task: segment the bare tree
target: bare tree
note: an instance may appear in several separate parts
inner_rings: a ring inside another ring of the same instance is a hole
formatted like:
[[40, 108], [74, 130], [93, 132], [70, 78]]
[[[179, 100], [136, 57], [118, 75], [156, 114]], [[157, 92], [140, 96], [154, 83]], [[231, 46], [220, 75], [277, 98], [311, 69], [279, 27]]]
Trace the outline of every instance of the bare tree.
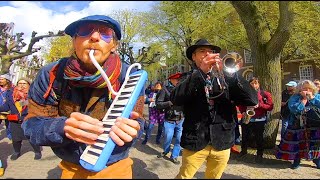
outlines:
[[0, 26], [0, 59], [2, 66], [0, 72], [1, 74], [8, 73], [9, 69], [12, 64], [14, 60], [22, 58], [30, 55], [34, 53], [39, 51], [41, 48], [34, 48], [33, 46], [42, 39], [45, 38], [65, 35], [63, 31], [58, 31], [58, 33], [54, 33], [49, 31], [48, 34], [44, 35], [36, 36], [38, 32], [34, 31], [33, 31], [31, 35], [31, 39], [29, 43], [28, 48], [24, 51], [21, 50], [27, 45], [24, 41], [23, 37], [24, 33], [23, 32], [19, 33], [17, 33], [14, 35], [10, 32], [12, 28], [13, 23], [7, 24], [9, 23], [1, 23]]
[[135, 63], [139, 63], [143, 66], [148, 66], [159, 61], [160, 57], [160, 52], [153, 52], [151, 51], [151, 47], [143, 47], [139, 49], [138, 48], [138, 52], [136, 55], [133, 51], [133, 47], [128, 43], [122, 42], [120, 45], [119, 51], [121, 58], [122, 59], [128, 63], [131, 64]]

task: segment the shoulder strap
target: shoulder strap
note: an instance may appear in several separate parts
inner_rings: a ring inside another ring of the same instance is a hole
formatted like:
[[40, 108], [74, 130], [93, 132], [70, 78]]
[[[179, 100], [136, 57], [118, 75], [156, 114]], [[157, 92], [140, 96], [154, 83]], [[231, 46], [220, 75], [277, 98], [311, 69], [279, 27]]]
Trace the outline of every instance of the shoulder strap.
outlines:
[[58, 67], [59, 65], [56, 75], [56, 80], [55, 78], [56, 82], [55, 86], [57, 90], [56, 92], [55, 90], [55, 94], [57, 95], [58, 100], [60, 100], [60, 98], [63, 93], [63, 92], [66, 88], [68, 80], [66, 80], [63, 78], [64, 74], [64, 71], [68, 58], [62, 58], [60, 61]]

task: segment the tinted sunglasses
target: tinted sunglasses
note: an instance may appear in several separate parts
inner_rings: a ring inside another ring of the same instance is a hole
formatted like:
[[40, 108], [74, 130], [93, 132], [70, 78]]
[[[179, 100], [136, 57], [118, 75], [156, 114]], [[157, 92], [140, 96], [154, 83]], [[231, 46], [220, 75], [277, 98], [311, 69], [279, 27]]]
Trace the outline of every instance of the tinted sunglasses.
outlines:
[[86, 37], [90, 35], [95, 31], [99, 32], [101, 39], [108, 43], [110, 43], [113, 38], [113, 32], [114, 32], [112, 28], [108, 27], [98, 27], [94, 25], [88, 25], [86, 26], [80, 26], [77, 31], [76, 34], [81, 37]]

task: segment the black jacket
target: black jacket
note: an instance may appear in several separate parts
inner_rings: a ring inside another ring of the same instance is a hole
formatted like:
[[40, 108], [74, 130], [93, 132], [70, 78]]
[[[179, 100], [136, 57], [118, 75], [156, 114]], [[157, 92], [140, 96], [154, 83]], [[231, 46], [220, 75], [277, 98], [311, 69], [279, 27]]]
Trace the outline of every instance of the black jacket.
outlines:
[[170, 95], [172, 91], [174, 88], [174, 86], [164, 86], [159, 92], [157, 95], [156, 100], [156, 108], [165, 112], [165, 120], [170, 120], [179, 121], [183, 117], [182, 110], [183, 112], [183, 107], [174, 105], [173, 104], [170, 100]]
[[[258, 102], [257, 91], [241, 76], [236, 73], [231, 77], [225, 76], [225, 80], [226, 88], [222, 95], [214, 100], [214, 106], [211, 116], [209, 110], [209, 104], [207, 100], [204, 88], [205, 84], [204, 77], [206, 77], [202, 71], [198, 70], [194, 70], [190, 76], [189, 76], [172, 91], [170, 98], [174, 105], [183, 105], [184, 107], [185, 120], [183, 126], [183, 130], [181, 140], [181, 145], [182, 147], [192, 151], [197, 151], [201, 150], [207, 146], [210, 141], [212, 145], [216, 150], [224, 150], [230, 148], [234, 143], [234, 131], [236, 119], [236, 105], [255, 106]], [[224, 82], [222, 78], [219, 82]], [[217, 86], [216, 82], [213, 86]], [[203, 77], [199, 74], [202, 73]]]
[[283, 91], [282, 92], [281, 98], [282, 98], [281, 102], [285, 102], [287, 103], [283, 106], [281, 106], [281, 119], [287, 119], [290, 113], [290, 111], [288, 105], [288, 101], [292, 95], [293, 94], [289, 94], [288, 90], [286, 89]]

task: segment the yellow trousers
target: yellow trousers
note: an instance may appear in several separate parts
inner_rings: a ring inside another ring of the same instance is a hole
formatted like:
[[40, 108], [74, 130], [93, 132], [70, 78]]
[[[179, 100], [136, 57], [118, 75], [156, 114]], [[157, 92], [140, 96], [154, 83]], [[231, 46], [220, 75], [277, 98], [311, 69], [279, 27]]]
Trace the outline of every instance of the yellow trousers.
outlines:
[[132, 179], [132, 166], [133, 162], [131, 158], [126, 158], [115, 163], [102, 170], [99, 172], [91, 172], [83, 168], [82, 166], [78, 165], [65, 161], [61, 161], [58, 167], [62, 170], [61, 179]]
[[220, 179], [227, 165], [230, 155], [230, 148], [225, 150], [219, 151], [215, 150], [211, 145], [207, 145], [203, 150], [197, 151], [192, 151], [185, 149], [183, 149], [182, 156], [182, 165], [181, 165], [179, 174], [174, 178], [179, 179], [192, 179], [195, 174], [201, 166], [206, 159], [207, 161], [205, 173], [205, 178], [208, 179]]

